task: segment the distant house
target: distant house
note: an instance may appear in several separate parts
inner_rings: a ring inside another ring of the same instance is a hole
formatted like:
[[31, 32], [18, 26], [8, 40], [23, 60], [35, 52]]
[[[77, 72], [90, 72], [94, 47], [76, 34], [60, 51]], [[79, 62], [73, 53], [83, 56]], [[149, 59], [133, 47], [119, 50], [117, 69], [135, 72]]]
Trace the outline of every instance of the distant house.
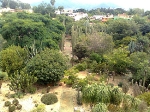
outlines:
[[5, 12], [15, 12], [15, 9], [11, 9], [8, 7], [9, 8], [4, 8], [0, 9], [0, 13]]
[[88, 17], [88, 14], [86, 13], [76, 13], [74, 17], [73, 17], [75, 21], [79, 21], [80, 19]]
[[[61, 12], [61, 14], [69, 14], [73, 13], [73, 9], [63, 9]], [[60, 14], [60, 10], [59, 9], [55, 11], [56, 14]]]
[[102, 18], [102, 22], [105, 22], [111, 19], [114, 19], [114, 16], [112, 15], [107, 15], [107, 16]]
[[125, 14], [125, 13], [121, 14], [118, 14], [118, 16], [116, 16], [115, 15], [114, 20], [119, 19], [124, 19], [131, 20], [133, 16]]
[[92, 18], [96, 20], [102, 20], [103, 17], [107, 17], [104, 15], [93, 15]]

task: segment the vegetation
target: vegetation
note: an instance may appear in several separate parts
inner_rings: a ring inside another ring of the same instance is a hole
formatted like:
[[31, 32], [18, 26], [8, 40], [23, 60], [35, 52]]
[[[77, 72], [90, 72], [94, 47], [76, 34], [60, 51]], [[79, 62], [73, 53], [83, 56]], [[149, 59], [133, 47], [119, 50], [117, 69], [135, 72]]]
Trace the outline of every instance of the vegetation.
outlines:
[[136, 97], [146, 102], [148, 106], [150, 105], [150, 101], [149, 96], [150, 98], [150, 92], [146, 92]]
[[5, 49], [0, 52], [0, 66], [2, 70], [2, 71], [7, 72], [8, 75], [10, 76], [15, 72], [18, 70], [19, 71], [26, 66], [25, 65], [25, 64], [27, 60], [27, 51], [26, 53], [25, 49], [24, 49], [19, 46], [15, 46], [13, 45]]
[[[76, 12], [88, 13], [89, 18], [84, 18], [78, 21], [74, 21], [74, 19], [65, 14], [62, 13], [64, 6], [59, 6], [55, 9], [55, 0], [51, 0], [47, 3], [43, 2], [33, 8], [34, 13], [21, 12], [22, 9], [29, 9], [31, 8], [30, 4], [23, 3], [19, 1], [11, 0], [0, 0], [1, 6], [3, 8], [9, 7], [17, 11], [13, 13], [10, 12], [2, 13], [0, 20], [0, 88], [1, 88], [4, 77], [8, 75], [9, 88], [16, 93], [11, 95], [7, 94], [8, 98], [13, 97], [17, 97], [21, 98], [24, 93], [35, 93], [36, 89], [34, 83], [47, 85], [47, 94], [42, 96], [41, 100], [44, 104], [49, 105], [56, 103], [58, 100], [56, 94], [49, 93], [52, 84], [56, 85], [59, 81], [63, 81], [66, 85], [74, 88], [78, 91], [77, 98], [77, 103], [80, 105], [84, 103], [89, 104], [92, 112], [105, 112], [109, 111], [114, 112], [147, 112], [150, 104], [149, 97], [150, 96], [148, 91], [150, 84], [149, 85], [150, 79], [150, 49], [150, 11], [145, 11], [142, 9], [137, 8], [126, 10], [119, 8], [114, 9], [108, 8], [100, 8], [89, 10], [89, 11], [81, 8], [73, 11]], [[130, 19], [120, 18], [115, 18], [102, 23], [100, 20], [93, 20], [92, 15], [106, 15], [106, 17], [112, 14], [116, 15], [125, 13], [129, 15]], [[70, 63], [63, 53], [65, 39], [71, 39], [72, 55], [72, 67], [69, 68]], [[11, 102], [6, 101], [4, 105], [8, 107], [9, 111], [12, 112], [16, 109], [21, 109], [22, 107], [16, 98]], [[119, 88], [110, 83], [109, 85], [109, 78], [112, 77], [113, 81], [115, 76], [122, 76], [126, 80], [120, 80]], [[33, 110], [33, 112], [44, 112], [46, 108], [42, 105], [35, 105], [38, 107]], [[86, 78], [82, 79], [78, 78], [78, 72], [85, 71], [89, 73]], [[133, 88], [133, 96], [127, 94], [130, 87]], [[55, 14], [56, 9], [60, 10], [60, 15]], [[131, 82], [131, 86], [127, 84]]]
[[33, 112], [45, 112], [45, 105], [41, 104], [39, 105], [32, 110], [30, 111]]
[[28, 93], [35, 93], [36, 90], [33, 86], [33, 85], [37, 80], [37, 78], [32, 75], [29, 75], [23, 72], [19, 73], [20, 72], [16, 72], [14, 75], [9, 77], [10, 82], [11, 83], [7, 85], [9, 85], [9, 89], [12, 91], [16, 92], [17, 94], [21, 92], [23, 93], [27, 92], [26, 93], [30, 92]]
[[38, 78], [37, 82], [41, 84], [46, 84], [50, 83], [54, 84], [58, 81], [59, 81], [63, 78], [64, 72], [67, 68], [67, 60], [64, 56], [63, 54], [56, 50], [45, 49], [42, 51], [30, 60], [30, 62], [28, 62], [26, 67], [27, 71], [27, 73], [32, 75]]
[[51, 93], [46, 93], [48, 94], [44, 94], [41, 99], [41, 102], [45, 104], [46, 105], [50, 105], [55, 103], [58, 102], [57, 96], [55, 94]]

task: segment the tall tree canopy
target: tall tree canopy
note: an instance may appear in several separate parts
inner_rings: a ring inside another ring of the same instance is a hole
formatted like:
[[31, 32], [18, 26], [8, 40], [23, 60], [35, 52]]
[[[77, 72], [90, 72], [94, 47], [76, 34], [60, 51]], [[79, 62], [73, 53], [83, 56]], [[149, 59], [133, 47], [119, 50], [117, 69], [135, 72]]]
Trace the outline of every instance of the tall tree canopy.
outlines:
[[[37, 48], [43, 47], [56, 48], [54, 49], [58, 48], [58, 46], [61, 40], [61, 35], [64, 31], [65, 29], [63, 25], [56, 20], [52, 20], [52, 19], [46, 16], [43, 16], [39, 14], [38, 14], [19, 13], [15, 14], [13, 14], [10, 16], [5, 16], [3, 19], [6, 21], [1, 22], [2, 27], [0, 30], [1, 35], [2, 33], [3, 38], [7, 40], [8, 45], [14, 44], [15, 45], [20, 45], [21, 47], [28, 46], [28, 47], [33, 45], [34, 43]], [[11, 17], [11, 16], [16, 19], [11, 19], [7, 17]]]
[[114, 40], [119, 40], [123, 39], [123, 38], [128, 36], [132, 36], [136, 35], [139, 31], [139, 27], [138, 26], [134, 21], [130, 20], [131, 21], [123, 19], [119, 19], [117, 20], [112, 20], [108, 22], [109, 27], [108, 28], [108, 33], [111, 34], [112, 34]]
[[33, 10], [35, 13], [39, 13], [43, 15], [49, 15], [50, 17], [54, 17], [57, 15], [53, 12], [55, 12], [54, 6], [53, 8], [50, 4], [43, 2], [37, 6], [35, 6], [34, 5]]
[[0, 0], [1, 4], [1, 7], [4, 8], [10, 7], [12, 9], [30, 9], [31, 7], [29, 3], [24, 3], [20, 1], [14, 0]]

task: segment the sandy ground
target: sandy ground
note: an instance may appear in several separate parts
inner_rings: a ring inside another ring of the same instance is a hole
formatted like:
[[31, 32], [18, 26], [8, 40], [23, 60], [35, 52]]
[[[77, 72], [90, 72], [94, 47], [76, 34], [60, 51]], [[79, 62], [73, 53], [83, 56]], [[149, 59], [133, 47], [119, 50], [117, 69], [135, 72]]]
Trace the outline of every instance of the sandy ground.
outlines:
[[[23, 97], [24, 98], [18, 99], [20, 104], [22, 105], [22, 110], [20, 111], [15, 111], [18, 112], [29, 112], [35, 107], [35, 103], [42, 104], [42, 102], [40, 100], [42, 96], [43, 95], [41, 91], [38, 91], [34, 94], [28, 94]], [[0, 112], [7, 112], [8, 110], [8, 108], [4, 106], [4, 102], [7, 101], [12, 101], [13, 99], [14, 98], [7, 99], [9, 98], [5, 97], [5, 94], [9, 92], [11, 93], [9, 94], [13, 94], [13, 92], [8, 89], [10, 88], [6, 85], [9, 83], [4, 82], [2, 85], [0, 97]], [[46, 111], [47, 112], [59, 112], [60, 104], [60, 97], [62, 93], [63, 88], [62, 86], [58, 86], [56, 90], [56, 88], [51, 89], [51, 92], [55, 92], [57, 93], [58, 101], [58, 102], [52, 105], [45, 105]]]

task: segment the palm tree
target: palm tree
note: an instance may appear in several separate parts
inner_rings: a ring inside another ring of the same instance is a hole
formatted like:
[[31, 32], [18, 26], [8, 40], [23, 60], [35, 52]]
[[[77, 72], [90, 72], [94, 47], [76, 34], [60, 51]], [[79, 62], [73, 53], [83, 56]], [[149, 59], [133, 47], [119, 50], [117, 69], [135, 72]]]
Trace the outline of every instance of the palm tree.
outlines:
[[50, 2], [53, 7], [54, 7], [55, 1], [56, 0], [51, 0]]
[[59, 6], [58, 8], [60, 12], [60, 15], [61, 13], [64, 8], [63, 6]]

